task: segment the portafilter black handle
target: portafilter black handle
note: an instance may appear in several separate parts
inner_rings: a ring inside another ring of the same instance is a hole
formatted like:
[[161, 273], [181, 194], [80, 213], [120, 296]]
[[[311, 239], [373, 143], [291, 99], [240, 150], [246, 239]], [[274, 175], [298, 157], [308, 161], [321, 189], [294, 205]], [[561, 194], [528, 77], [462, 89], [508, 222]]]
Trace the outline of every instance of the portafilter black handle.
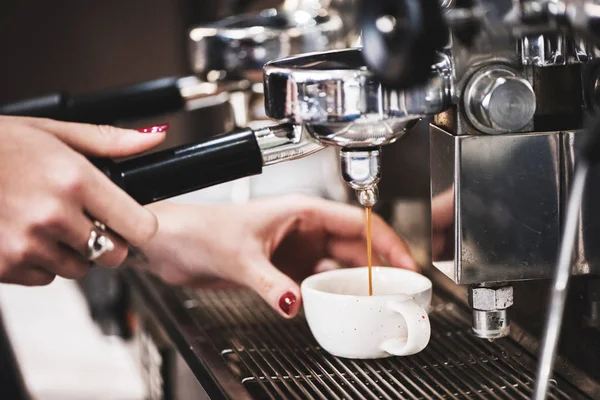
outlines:
[[179, 83], [181, 78], [175, 77], [168, 77], [140, 83], [119, 87], [84, 95], [72, 96], [65, 92], [61, 92], [2, 105], [0, 105], [0, 115], [24, 116], [49, 118], [63, 121], [102, 124], [112, 124], [121, 120], [142, 118], [175, 111], [183, 109], [185, 102], [180, 92]]
[[138, 202], [143, 205], [248, 176], [262, 173], [263, 161], [260, 147], [254, 131], [250, 129], [243, 129], [214, 137], [204, 141], [177, 147], [119, 162], [106, 159], [95, 159], [91, 162], [108, 176], [116, 184]]

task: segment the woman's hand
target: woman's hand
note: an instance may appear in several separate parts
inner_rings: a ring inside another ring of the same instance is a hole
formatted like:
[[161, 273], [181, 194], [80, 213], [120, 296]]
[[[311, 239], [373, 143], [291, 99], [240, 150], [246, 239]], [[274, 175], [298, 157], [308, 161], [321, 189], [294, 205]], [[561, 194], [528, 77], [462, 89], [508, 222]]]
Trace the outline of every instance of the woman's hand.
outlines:
[[[242, 205], [195, 206], [160, 202], [149, 207], [159, 218], [160, 229], [154, 238], [140, 249], [143, 254], [134, 264], [148, 269], [170, 284], [192, 286], [209, 277], [223, 278], [252, 288], [283, 316], [294, 317], [300, 308], [300, 290], [294, 279], [300, 279], [320, 270], [332, 268], [332, 258], [349, 266], [363, 266], [367, 264], [364, 210], [344, 204], [296, 195], [257, 201]], [[416, 265], [406, 245], [379, 216], [373, 215], [372, 226], [374, 265], [380, 265], [385, 259], [391, 266], [416, 270]]]
[[127, 255], [126, 241], [139, 246], [149, 240], [157, 231], [157, 220], [153, 214], [139, 205], [90, 163], [82, 154], [99, 157], [120, 157], [134, 154], [155, 146], [164, 139], [164, 133], [145, 134], [112, 127], [60, 122], [44, 119], [0, 116], [0, 281], [28, 285], [42, 285], [50, 283], [56, 275], [72, 278], [82, 277], [90, 264], [85, 258], [88, 240], [96, 220], [106, 225], [113, 233], [104, 234], [114, 243], [114, 249], [95, 260], [98, 264], [109, 267], [119, 266]]

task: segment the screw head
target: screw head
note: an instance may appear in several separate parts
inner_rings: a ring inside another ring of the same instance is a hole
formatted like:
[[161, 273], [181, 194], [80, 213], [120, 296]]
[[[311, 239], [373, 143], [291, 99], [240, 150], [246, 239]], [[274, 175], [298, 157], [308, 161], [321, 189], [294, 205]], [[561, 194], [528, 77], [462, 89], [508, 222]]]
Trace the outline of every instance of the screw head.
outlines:
[[533, 119], [536, 108], [536, 98], [531, 84], [525, 79], [519, 76], [517, 72], [504, 66], [491, 66], [477, 72], [470, 80], [464, 91], [465, 112], [469, 121], [476, 128], [484, 133], [495, 134], [517, 132], [529, 125]]

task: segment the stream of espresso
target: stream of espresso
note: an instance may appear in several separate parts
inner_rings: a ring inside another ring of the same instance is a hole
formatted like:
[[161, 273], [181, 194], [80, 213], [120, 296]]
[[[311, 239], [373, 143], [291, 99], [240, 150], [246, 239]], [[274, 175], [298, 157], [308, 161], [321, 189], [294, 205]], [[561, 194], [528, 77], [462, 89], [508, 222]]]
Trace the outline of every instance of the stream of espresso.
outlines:
[[371, 221], [372, 207], [365, 207], [366, 225], [366, 234], [367, 250], [368, 272], [369, 297], [373, 295], [372, 278], [372, 259], [371, 236]]

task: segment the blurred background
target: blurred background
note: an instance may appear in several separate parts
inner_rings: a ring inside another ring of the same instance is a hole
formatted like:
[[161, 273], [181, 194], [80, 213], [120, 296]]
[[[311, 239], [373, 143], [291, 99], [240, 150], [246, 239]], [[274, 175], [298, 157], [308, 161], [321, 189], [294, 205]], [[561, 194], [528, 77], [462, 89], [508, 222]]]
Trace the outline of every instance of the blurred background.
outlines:
[[[229, 0], [78, 0], [1, 0], [0, 8], [0, 104], [59, 91], [80, 94], [170, 76], [185, 76], [191, 74], [187, 36], [189, 28], [236, 14], [279, 6], [281, 1]], [[92, 320], [102, 319], [102, 306], [92, 307], [87, 303], [97, 290], [103, 294], [118, 293], [118, 284], [105, 271], [94, 271], [102, 276], [86, 278], [80, 284], [59, 280], [45, 288], [24, 288], [6, 285], [0, 286], [0, 309], [4, 330], [0, 336], [0, 388], [9, 388], [0, 393], [0, 398], [15, 399], [24, 386], [35, 399], [143, 399], [146, 395], [139, 374], [134, 367], [132, 349], [120, 338], [110, 320], [100, 326]], [[382, 200], [377, 211], [386, 217], [400, 233], [413, 232], [409, 239], [422, 263], [427, 260], [428, 221], [427, 199], [429, 194], [427, 123], [421, 123], [401, 140], [385, 149], [383, 179], [380, 187]], [[340, 201], [353, 201], [339, 177], [337, 154], [333, 148], [305, 159], [270, 167], [261, 176], [244, 179], [183, 196], [174, 201], [197, 203], [216, 202], [243, 202], [254, 198], [293, 192], [301, 192]], [[232, 128], [232, 110], [226, 103], [209, 108], [160, 116], [152, 119], [127, 123], [137, 127], [166, 122], [171, 124], [167, 140], [161, 147], [170, 147], [220, 133]], [[106, 308], [115, 307], [109, 298]], [[19, 368], [10, 368], [9, 359]]]

